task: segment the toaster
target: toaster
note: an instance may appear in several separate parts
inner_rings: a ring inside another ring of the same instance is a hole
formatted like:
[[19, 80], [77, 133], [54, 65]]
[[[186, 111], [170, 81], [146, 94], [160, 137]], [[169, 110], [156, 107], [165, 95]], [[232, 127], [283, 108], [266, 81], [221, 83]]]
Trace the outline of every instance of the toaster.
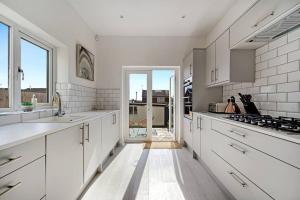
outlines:
[[227, 105], [227, 103], [209, 103], [208, 111], [214, 113], [224, 113], [225, 111], [225, 109]]

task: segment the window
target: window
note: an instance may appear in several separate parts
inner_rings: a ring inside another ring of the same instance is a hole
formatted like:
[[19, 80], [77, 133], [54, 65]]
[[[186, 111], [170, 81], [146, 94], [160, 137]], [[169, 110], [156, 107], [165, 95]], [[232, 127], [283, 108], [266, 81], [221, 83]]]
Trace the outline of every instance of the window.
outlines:
[[0, 111], [19, 110], [22, 102], [30, 102], [33, 95], [37, 97], [38, 106], [44, 106], [49, 104], [55, 87], [54, 86], [55, 81], [53, 74], [53, 48], [46, 43], [32, 36], [26, 32], [26, 33], [18, 26], [6, 19], [0, 17], [0, 94]]
[[23, 71], [24, 75], [21, 81], [21, 102], [30, 102], [33, 95], [36, 95], [38, 103], [49, 103], [49, 89], [48, 85], [49, 73], [49, 61], [48, 63], [49, 57], [49, 51], [39, 46], [31, 41], [21, 38], [21, 67]]
[[5, 24], [0, 22], [0, 108], [6, 108], [10, 107], [10, 93], [9, 89], [10, 84], [9, 77], [10, 76], [9, 69], [9, 46], [10, 30], [9, 26]]
[[166, 102], [165, 97], [157, 97], [157, 103], [165, 103]]

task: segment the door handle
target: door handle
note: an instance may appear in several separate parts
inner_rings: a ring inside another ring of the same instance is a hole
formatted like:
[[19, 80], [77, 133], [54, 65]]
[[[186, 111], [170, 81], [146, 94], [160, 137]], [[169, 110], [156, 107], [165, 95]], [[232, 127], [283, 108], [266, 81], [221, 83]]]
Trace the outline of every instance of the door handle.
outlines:
[[0, 189], [0, 197], [4, 195], [5, 194], [9, 193], [10, 192], [14, 189], [21, 185], [21, 182], [19, 182], [13, 185], [8, 185], [1, 188]]
[[86, 139], [85, 140], [89, 142], [90, 142], [90, 124], [89, 123], [84, 125], [87, 127], [87, 132], [88, 138]]
[[275, 13], [275, 11], [271, 11], [271, 12], [267, 14], [267, 15], [263, 17], [255, 23], [252, 27], [253, 28], [259, 27], [258, 26], [258, 25], [269, 17], [273, 16]]
[[82, 139], [80, 143], [82, 145], [84, 145], [84, 124], [82, 124], [80, 128], [82, 134], [81, 139]]
[[239, 146], [235, 144], [229, 144], [229, 146], [238, 151], [242, 153], [243, 154], [247, 153], [246, 152], [246, 150]]
[[22, 156], [17, 156], [19, 157], [13, 157], [9, 158], [3, 162], [0, 163], [0, 167], [2, 167], [8, 164], [16, 161], [22, 158]]
[[235, 172], [229, 171], [231, 172], [228, 172], [233, 178], [234, 179], [240, 184], [243, 186], [241, 187], [246, 187], [247, 185], [239, 176], [234, 173]]

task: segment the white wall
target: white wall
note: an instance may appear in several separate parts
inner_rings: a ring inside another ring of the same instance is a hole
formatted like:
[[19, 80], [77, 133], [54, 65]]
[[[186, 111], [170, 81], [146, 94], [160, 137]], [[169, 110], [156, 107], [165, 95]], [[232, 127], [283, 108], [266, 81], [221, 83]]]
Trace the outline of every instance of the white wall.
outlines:
[[179, 37], [101, 37], [97, 44], [97, 52], [99, 68], [97, 74], [98, 81], [97, 82], [97, 88], [121, 88], [122, 72], [122, 66], [181, 66], [184, 55], [193, 48], [200, 48], [204, 46], [204, 41], [199, 38]]
[[58, 82], [67, 82], [92, 87], [96, 87], [96, 81], [93, 82], [82, 79], [76, 77], [76, 43], [80, 43], [93, 53], [96, 54], [96, 43], [94, 39], [94, 34], [84, 21], [66, 1], [58, 0], [0, 0], [0, 14], [9, 19], [16, 22], [27, 30], [58, 47]]

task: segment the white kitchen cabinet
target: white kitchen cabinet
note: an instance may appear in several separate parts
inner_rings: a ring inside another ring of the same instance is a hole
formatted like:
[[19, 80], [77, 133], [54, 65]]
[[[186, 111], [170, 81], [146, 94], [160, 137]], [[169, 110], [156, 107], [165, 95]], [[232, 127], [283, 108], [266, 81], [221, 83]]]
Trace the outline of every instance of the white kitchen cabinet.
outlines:
[[216, 59], [216, 46], [214, 41], [208, 48], [207, 46], [206, 55], [206, 79], [207, 85], [211, 85], [215, 83], [215, 77]]
[[119, 139], [119, 131], [120, 127], [119, 118], [119, 112], [114, 112], [107, 115], [102, 118], [102, 149], [101, 154], [102, 160], [107, 156], [114, 147], [117, 142]]
[[[300, 194], [299, 188], [300, 186], [300, 173], [298, 169], [287, 164], [264, 153], [244, 144], [230, 138], [220, 133], [212, 131], [213, 150], [231, 165], [238, 170], [245, 176], [252, 181], [259, 187], [275, 199], [280, 199], [293, 200], [298, 198]], [[283, 190], [279, 188], [285, 188]]]
[[183, 73], [184, 79], [186, 79], [192, 76], [193, 72], [193, 51], [189, 53], [183, 60]]
[[271, 25], [273, 21], [279, 20], [280, 16], [290, 9], [295, 7], [299, 2], [299, 0], [260, 0], [249, 10], [234, 23], [230, 28], [230, 47], [233, 48], [242, 40], [247, 40], [248, 37], [258, 30], [267, 26]]
[[45, 195], [45, 155], [31, 163], [5, 176], [0, 179], [0, 200], [38, 200], [42, 199]]
[[216, 64], [215, 71], [215, 81], [216, 83], [220, 83], [231, 80], [230, 79], [230, 58], [229, 39], [229, 30], [226, 30], [216, 41], [216, 45], [215, 43], [216, 49], [216, 61], [215, 66]]
[[45, 155], [45, 137], [43, 137], [38, 139], [34, 140], [6, 149], [0, 151], [0, 178], [31, 162], [38, 158], [39, 158]]
[[184, 117], [183, 122], [183, 130], [184, 128], [183, 133], [184, 133], [183, 136], [184, 141], [190, 149], [191, 147], [192, 149], [192, 138], [193, 140], [192, 131], [192, 120], [186, 117]]
[[209, 167], [209, 160], [211, 152], [211, 148], [212, 140], [210, 139], [211, 123], [211, 119], [208, 117], [201, 115], [200, 114], [201, 118], [201, 138], [200, 142], [201, 152], [201, 160], [204, 161]]
[[198, 113], [193, 113], [192, 126], [192, 146], [193, 150], [197, 155], [198, 158], [200, 158], [201, 154], [201, 122], [201, 115], [197, 114]]
[[84, 144], [83, 124], [78, 125], [53, 134], [47, 136], [46, 141], [46, 186], [47, 200], [56, 200], [61, 199], [68, 200], [72, 200], [77, 198], [83, 185], [84, 181], [83, 168], [84, 164], [83, 159], [83, 142]]
[[102, 161], [101, 160], [101, 143], [102, 145], [101, 138], [101, 118], [98, 118], [84, 122], [84, 183], [88, 182], [90, 180], [97, 170]]
[[211, 155], [211, 162], [210, 169], [219, 180], [230, 192], [237, 200], [270, 200], [272, 199], [269, 195], [264, 192], [242, 174], [230, 165], [222, 158], [214, 152], [212, 152]]
[[229, 30], [227, 30], [211, 45], [207, 49], [206, 81], [209, 86], [218, 86], [226, 84], [232, 82], [253, 82], [255, 77], [255, 50], [249, 49], [245, 50], [239, 49], [230, 50], [229, 45]]

